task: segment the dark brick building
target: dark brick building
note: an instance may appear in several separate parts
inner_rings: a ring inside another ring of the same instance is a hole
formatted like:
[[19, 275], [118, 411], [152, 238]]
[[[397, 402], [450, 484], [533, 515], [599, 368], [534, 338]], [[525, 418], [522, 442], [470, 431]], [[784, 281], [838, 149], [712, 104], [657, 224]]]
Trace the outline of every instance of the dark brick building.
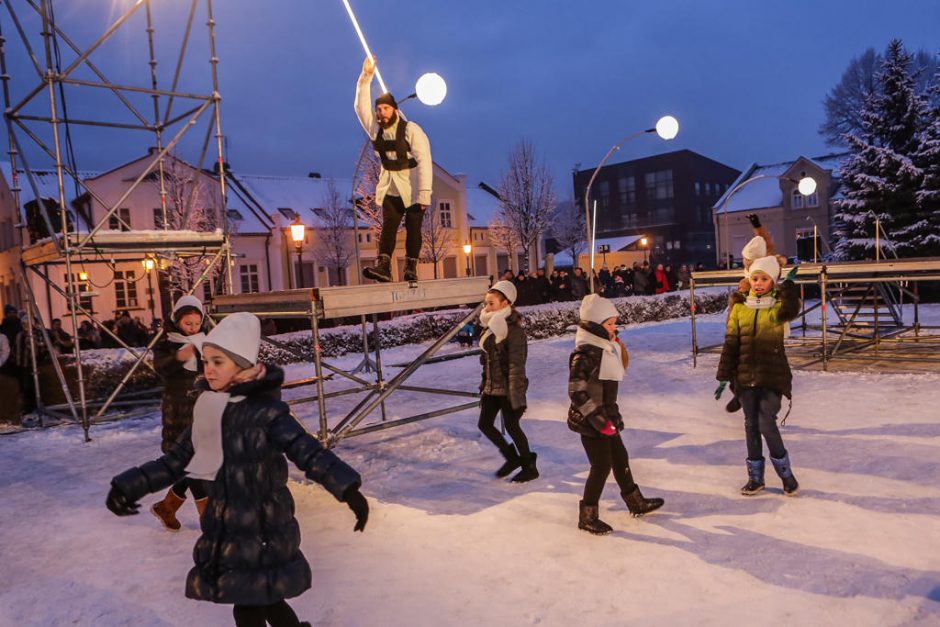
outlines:
[[[591, 203], [597, 200], [597, 238], [640, 234], [649, 238], [650, 260], [676, 263], [703, 262], [710, 266], [715, 260], [714, 226], [711, 208], [741, 173], [737, 170], [689, 150], [681, 150], [604, 166], [591, 188]], [[582, 208], [585, 189], [594, 169], [576, 171], [573, 176], [574, 197]]]

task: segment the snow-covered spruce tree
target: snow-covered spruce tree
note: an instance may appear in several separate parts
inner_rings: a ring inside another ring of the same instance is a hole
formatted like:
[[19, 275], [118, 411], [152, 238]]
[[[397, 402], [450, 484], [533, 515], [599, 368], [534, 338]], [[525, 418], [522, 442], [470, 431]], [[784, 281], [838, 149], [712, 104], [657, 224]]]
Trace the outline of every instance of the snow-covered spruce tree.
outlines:
[[925, 117], [919, 149], [915, 158], [915, 164], [924, 171], [920, 189], [916, 192], [917, 220], [911, 227], [911, 238], [918, 251], [918, 256], [940, 256], [940, 69], [938, 69], [928, 92], [929, 105]]
[[515, 241], [523, 248], [524, 266], [520, 271], [534, 271], [529, 256], [532, 249], [552, 224], [553, 213], [556, 202], [553, 177], [545, 164], [537, 161], [532, 143], [522, 139], [509, 154], [507, 170], [502, 173], [498, 186], [500, 208], [498, 214], [499, 221], [515, 233]]
[[917, 222], [916, 196], [923, 174], [912, 158], [918, 153], [920, 132], [925, 108], [924, 99], [915, 92], [913, 79], [909, 70], [911, 57], [904, 49], [900, 40], [893, 40], [888, 47], [882, 69], [876, 76], [881, 92], [869, 95], [861, 112], [862, 131], [845, 135], [851, 154], [842, 169], [843, 198], [837, 202], [833, 218], [834, 252], [838, 258], [848, 260], [875, 259], [875, 215], [880, 219], [882, 229], [881, 244], [882, 251], [908, 257], [916, 255], [915, 234], [911, 227]]

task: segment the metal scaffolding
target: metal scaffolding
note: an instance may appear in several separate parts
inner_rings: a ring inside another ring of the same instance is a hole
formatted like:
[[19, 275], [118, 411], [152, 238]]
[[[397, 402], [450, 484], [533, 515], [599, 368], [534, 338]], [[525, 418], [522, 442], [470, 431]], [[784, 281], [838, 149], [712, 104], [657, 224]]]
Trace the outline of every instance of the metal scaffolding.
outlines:
[[[940, 365], [940, 335], [921, 332], [940, 327], [921, 324], [919, 314], [919, 283], [940, 281], [940, 257], [854, 262], [804, 263], [798, 266], [795, 281], [801, 288], [801, 297], [805, 296], [807, 287], [814, 286], [818, 291], [820, 299], [809, 304], [803, 297], [803, 308], [798, 319], [791, 323], [791, 331], [799, 330], [786, 341], [788, 347], [810, 350], [808, 358], [797, 363], [798, 367], [806, 368], [818, 365], [827, 371], [833, 359], [900, 361], [923, 365]], [[737, 287], [743, 275], [741, 269], [698, 272], [693, 272], [690, 284], [690, 298], [694, 298], [696, 288], [720, 286]], [[698, 354], [706, 352], [720, 352], [721, 344], [701, 348], [698, 344], [695, 309], [691, 314], [693, 366], [697, 365]], [[905, 300], [913, 306], [913, 319], [905, 322], [903, 309]], [[807, 315], [818, 310], [821, 318], [819, 324], [807, 322]], [[878, 350], [886, 345], [892, 346], [891, 354], [883, 354]]]
[[[219, 266], [225, 278], [222, 289], [231, 292], [231, 255], [226, 211], [226, 182], [224, 176], [213, 177], [218, 186], [220, 231], [212, 233], [171, 230], [167, 218], [167, 188], [165, 162], [181, 140], [205, 118], [206, 128], [195, 170], [200, 173], [211, 145], [220, 174], [224, 169], [214, 20], [211, 0], [191, 0], [169, 88], [159, 88], [154, 23], [150, 0], [132, 1], [91, 44], [81, 49], [56, 19], [53, 0], [1, 0], [6, 15], [0, 15], [0, 65], [12, 176], [11, 187], [16, 208], [25, 217], [18, 172], [23, 171], [49, 238], [24, 244], [21, 264], [38, 409], [42, 413], [70, 417], [81, 424], [87, 441], [91, 422], [88, 407], [98, 406], [93, 419], [100, 419], [115, 404], [122, 389], [160, 337], [160, 332], [140, 352], [116, 338], [136, 359], [121, 382], [104, 401], [87, 399], [81, 348], [76, 340], [74, 350], [78, 397], [74, 399], [34, 298], [29, 274], [37, 277], [67, 301], [74, 331], [78, 329], [78, 315], [84, 315], [102, 330], [107, 328], [81, 305], [80, 281], [73, 270], [73, 264], [103, 264], [111, 257], [124, 261], [148, 257], [159, 265], [194, 256], [206, 258], [207, 267], [189, 289], [190, 294]], [[155, 146], [145, 167], [115, 203], [106, 202], [85, 185], [79, 176], [71, 138], [71, 128], [88, 126], [151, 136]], [[142, 85], [113, 83], [92, 59], [96, 50], [135, 24], [142, 27], [147, 44], [147, 72]], [[145, 180], [158, 182], [164, 231], [108, 231], [110, 220], [124, 221], [116, 211]], [[194, 21], [199, 11], [204, 10], [211, 90], [203, 95], [179, 90], [184, 61], [192, 40]], [[39, 388], [34, 329], [39, 329], [67, 401], [68, 414], [55, 414], [56, 408], [43, 407]], [[97, 222], [87, 215], [87, 229], [81, 229], [77, 219], [72, 221], [66, 198], [67, 179], [107, 210]], [[11, 85], [4, 29], [8, 17], [35, 73]], [[25, 147], [27, 142], [50, 162], [58, 183], [55, 201], [42, 194]], [[117, 99], [119, 113], [132, 117], [129, 122], [116, 113], [107, 116], [100, 107], [88, 106], [81, 112], [82, 99], [66, 98], [66, 86], [71, 93], [110, 93]], [[52, 264], [65, 266], [65, 287], [54, 281], [43, 268]], [[142, 97], [152, 100], [152, 112], [148, 114], [132, 101]], [[184, 225], [192, 205], [192, 196], [183, 210]], [[12, 95], [12, 86], [23, 87], [22, 97]], [[29, 106], [36, 104], [49, 112], [36, 114]], [[31, 41], [30, 32], [39, 32], [39, 41]], [[38, 123], [47, 133], [38, 130], [27, 123]], [[92, 78], [78, 78], [81, 70]]]
[[[467, 323], [474, 319], [482, 308], [482, 297], [490, 287], [490, 277], [422, 281], [415, 288], [406, 283], [384, 283], [355, 286], [297, 289], [288, 291], [220, 296], [213, 299], [208, 315], [215, 320], [236, 312], [248, 311], [262, 318], [293, 318], [309, 320], [312, 334], [315, 377], [302, 382], [316, 384], [316, 395], [291, 400], [292, 404], [317, 401], [319, 421], [318, 438], [329, 447], [343, 439], [477, 407], [479, 396], [478, 392], [446, 389], [439, 386], [431, 388], [405, 385], [406, 381], [421, 366], [429, 361]], [[466, 304], [475, 305], [465, 316], [393, 377], [386, 381], [382, 366], [378, 314], [409, 311], [418, 306], [426, 308]], [[321, 355], [320, 340], [320, 320], [371, 315], [374, 333], [372, 348], [375, 353], [375, 381], [369, 381], [327, 362]], [[397, 390], [474, 399], [468, 402], [395, 420], [386, 420], [385, 400]], [[333, 424], [329, 424], [326, 400], [333, 397], [360, 393], [366, 394], [346, 416]], [[352, 382], [354, 386], [326, 393], [324, 387], [325, 371]], [[365, 426], [358, 426], [377, 409], [381, 409], [381, 420]], [[271, 338], [263, 337], [264, 341], [290, 352], [291, 348]]]

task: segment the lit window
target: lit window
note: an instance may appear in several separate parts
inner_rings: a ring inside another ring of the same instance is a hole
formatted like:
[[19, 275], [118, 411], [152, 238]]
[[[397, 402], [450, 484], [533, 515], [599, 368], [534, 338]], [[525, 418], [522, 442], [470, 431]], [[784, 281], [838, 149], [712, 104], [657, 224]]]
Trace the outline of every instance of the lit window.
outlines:
[[115, 301], [118, 309], [132, 308], [138, 306], [137, 293], [137, 288], [134, 271], [130, 270], [124, 271], [116, 271], [114, 273], [114, 279]]

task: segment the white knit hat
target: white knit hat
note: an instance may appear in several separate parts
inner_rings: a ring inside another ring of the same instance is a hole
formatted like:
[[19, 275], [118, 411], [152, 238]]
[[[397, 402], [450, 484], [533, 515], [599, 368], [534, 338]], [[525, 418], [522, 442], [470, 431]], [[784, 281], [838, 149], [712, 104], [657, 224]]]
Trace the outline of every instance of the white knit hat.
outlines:
[[756, 272], [761, 272], [769, 276], [772, 280], [777, 281], [780, 275], [780, 266], [776, 256], [766, 256], [753, 260], [748, 271], [748, 279]]
[[498, 291], [505, 296], [508, 301], [512, 304], [517, 300], [517, 290], [515, 286], [511, 281], [505, 280], [501, 280], [493, 285], [490, 289]]
[[763, 237], [759, 236], [755, 236], [746, 244], [742, 250], [742, 257], [748, 259], [752, 260], [761, 258], [767, 256], [767, 246]]
[[583, 298], [580, 308], [579, 313], [580, 320], [593, 322], [600, 324], [610, 318], [615, 318], [619, 317], [619, 313], [614, 305], [611, 301], [596, 294], [589, 294]]
[[195, 307], [204, 318], [204, 310], [203, 303], [196, 297], [192, 295], [185, 295], [177, 300], [171, 313], [171, 319], [175, 320], [176, 314], [179, 310], [185, 307]]
[[207, 335], [202, 344], [203, 346], [210, 345], [222, 351], [240, 366], [244, 368], [256, 365], [260, 348], [260, 320], [253, 314], [246, 312], [239, 312], [226, 317], [214, 328]]

